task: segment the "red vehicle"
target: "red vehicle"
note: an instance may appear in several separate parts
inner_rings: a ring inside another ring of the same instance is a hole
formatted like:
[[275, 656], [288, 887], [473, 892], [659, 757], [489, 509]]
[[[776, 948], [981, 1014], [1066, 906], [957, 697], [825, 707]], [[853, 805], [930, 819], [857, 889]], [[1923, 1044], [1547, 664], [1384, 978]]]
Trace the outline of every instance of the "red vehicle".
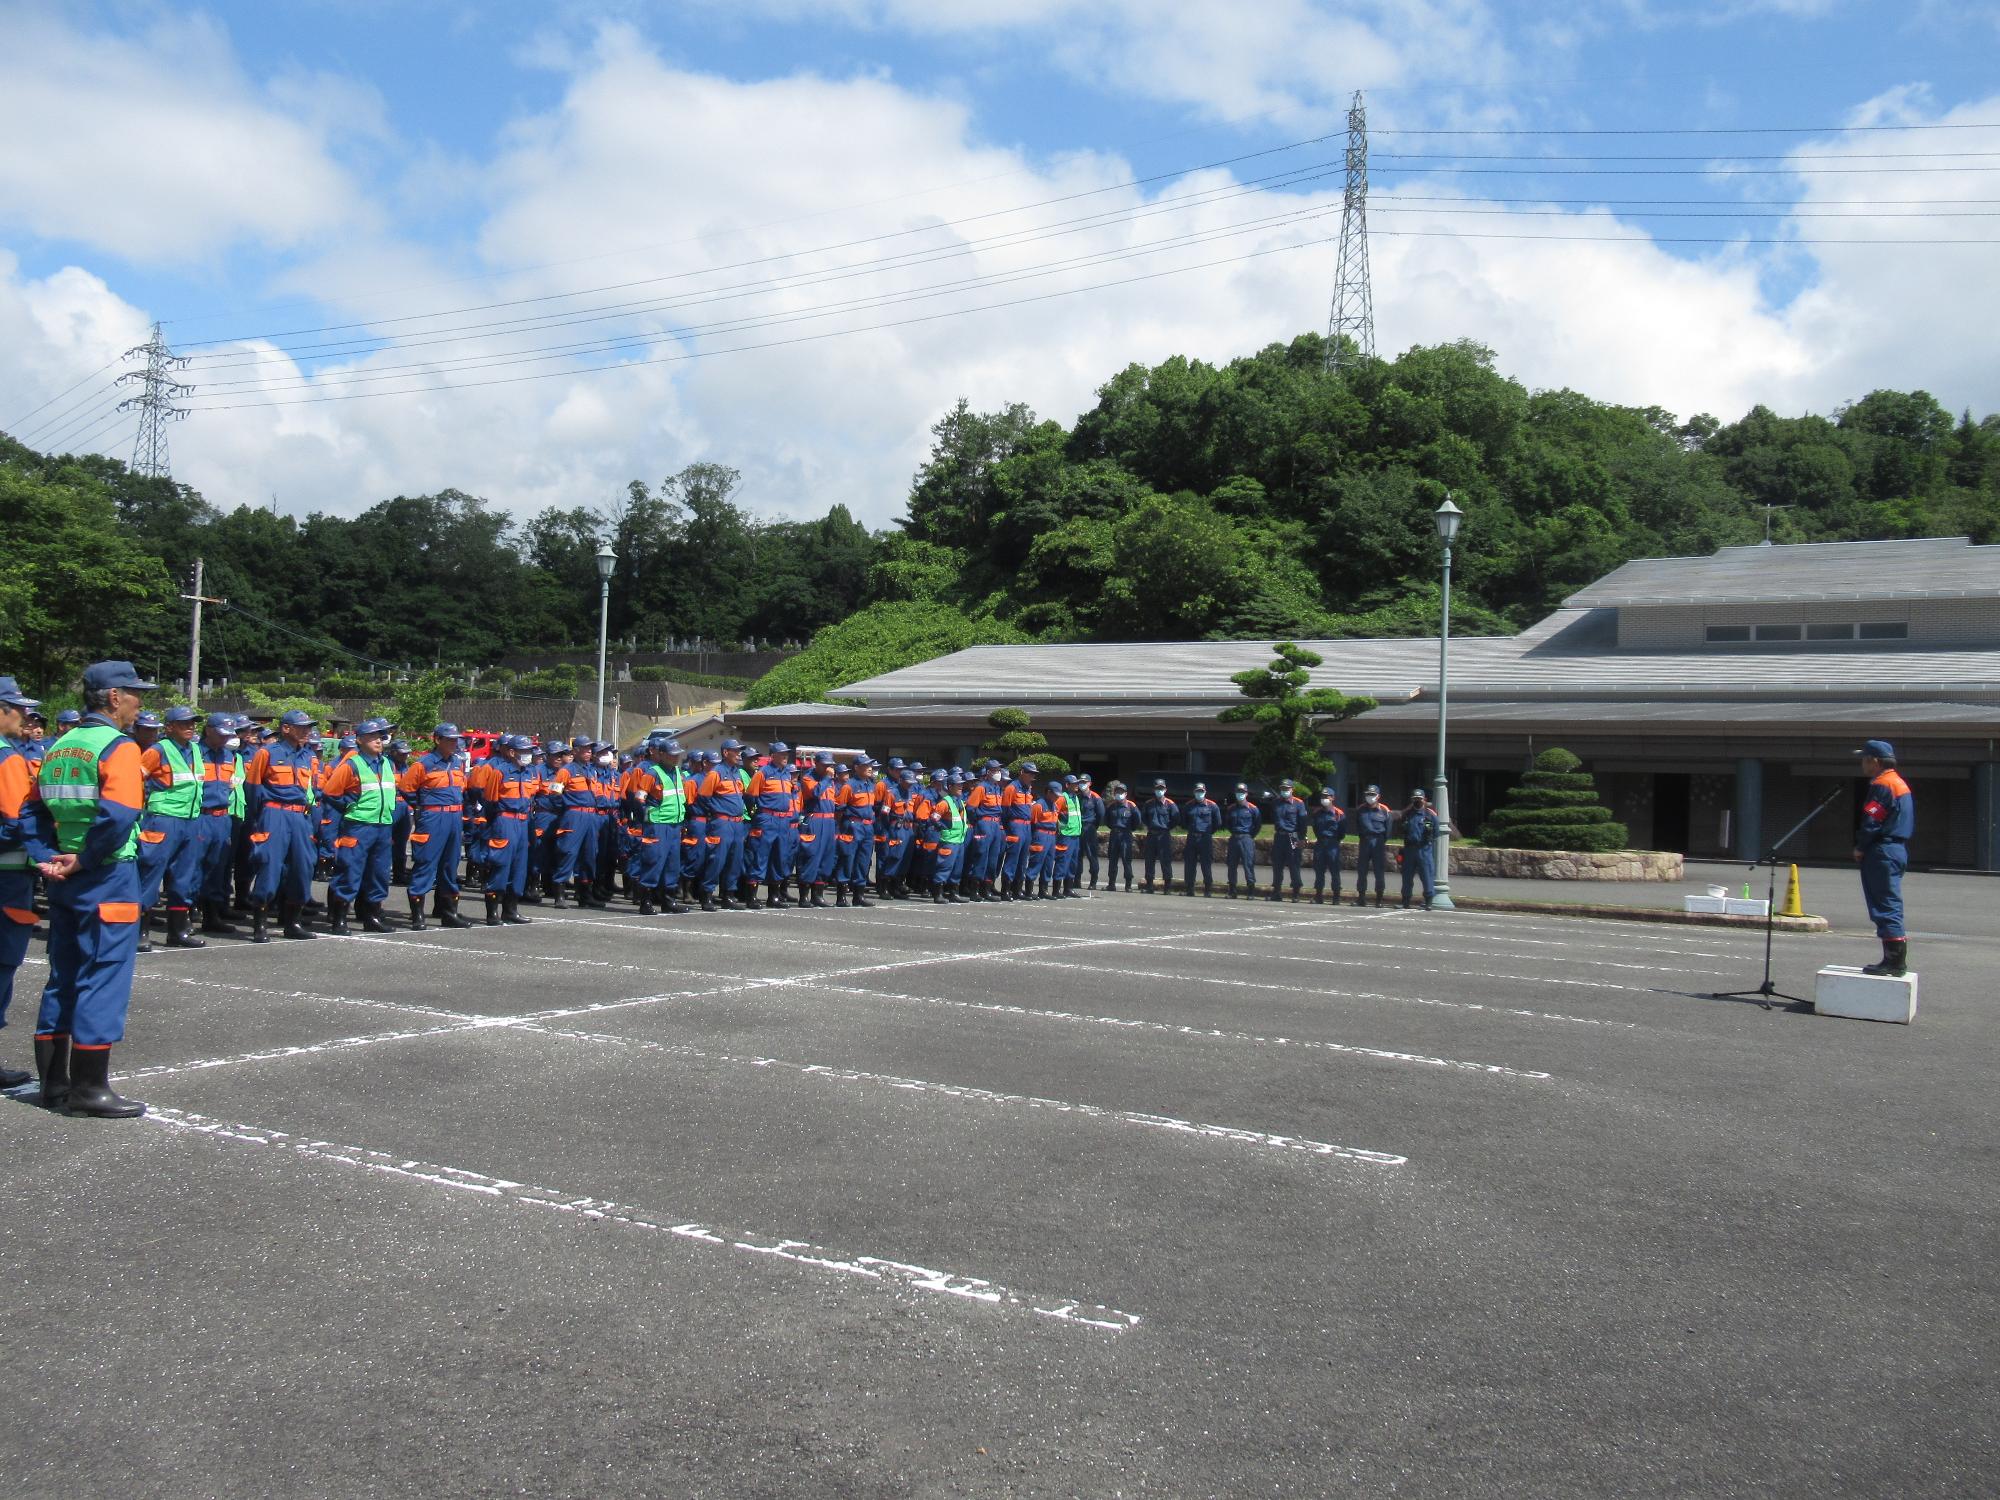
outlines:
[[474, 760], [482, 760], [488, 758], [493, 742], [501, 737], [501, 732], [475, 729], [464, 729], [461, 736], [461, 745], [468, 757]]

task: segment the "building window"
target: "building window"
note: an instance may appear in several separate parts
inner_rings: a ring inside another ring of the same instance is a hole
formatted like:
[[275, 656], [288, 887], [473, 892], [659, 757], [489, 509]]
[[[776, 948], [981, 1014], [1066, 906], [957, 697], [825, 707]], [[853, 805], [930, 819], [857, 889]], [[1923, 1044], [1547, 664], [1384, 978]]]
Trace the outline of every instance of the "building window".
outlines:
[[1806, 639], [1810, 641], [1842, 641], [1855, 639], [1856, 627], [1852, 622], [1838, 624], [1809, 624], [1806, 628]]
[[1751, 638], [1750, 626], [1745, 625], [1711, 625], [1706, 627], [1706, 643], [1711, 644], [1720, 644], [1748, 642]]
[[1877, 623], [1863, 623], [1858, 626], [1859, 638], [1865, 640], [1904, 640], [1908, 638], [1909, 632], [1908, 622], [1879, 622]]
[[1800, 641], [1803, 637], [1803, 626], [1799, 624], [1761, 624], [1754, 627], [1754, 638], [1758, 641]]

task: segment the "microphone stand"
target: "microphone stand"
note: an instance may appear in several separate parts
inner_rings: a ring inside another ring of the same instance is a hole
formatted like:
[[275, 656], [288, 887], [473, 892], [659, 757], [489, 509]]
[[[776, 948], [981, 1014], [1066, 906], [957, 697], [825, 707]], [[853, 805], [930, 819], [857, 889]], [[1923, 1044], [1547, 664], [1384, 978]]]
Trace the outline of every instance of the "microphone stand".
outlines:
[[1763, 972], [1762, 980], [1757, 989], [1710, 993], [1708, 998], [1759, 998], [1768, 1010], [1770, 999], [1779, 998], [1799, 1004], [1810, 1003], [1799, 997], [1781, 993], [1772, 979], [1773, 941], [1776, 914], [1775, 883], [1779, 852], [1833, 804], [1849, 793], [1849, 787], [1843, 786], [1837, 788], [1795, 825], [1773, 843], [1762, 860], [1750, 862], [1748, 869], [1754, 871], [1760, 863], [1768, 863], [1769, 869]]

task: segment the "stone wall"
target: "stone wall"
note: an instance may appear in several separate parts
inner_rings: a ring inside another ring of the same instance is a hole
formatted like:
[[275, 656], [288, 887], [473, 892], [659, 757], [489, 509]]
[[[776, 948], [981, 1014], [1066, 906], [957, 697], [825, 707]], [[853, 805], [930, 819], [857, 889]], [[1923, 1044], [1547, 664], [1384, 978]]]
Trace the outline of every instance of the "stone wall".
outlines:
[[1629, 850], [1598, 853], [1528, 850], [1467, 846], [1454, 843], [1451, 848], [1451, 870], [1453, 875], [1562, 880], [1643, 881], [1678, 881], [1684, 878], [1683, 857], [1679, 853]]

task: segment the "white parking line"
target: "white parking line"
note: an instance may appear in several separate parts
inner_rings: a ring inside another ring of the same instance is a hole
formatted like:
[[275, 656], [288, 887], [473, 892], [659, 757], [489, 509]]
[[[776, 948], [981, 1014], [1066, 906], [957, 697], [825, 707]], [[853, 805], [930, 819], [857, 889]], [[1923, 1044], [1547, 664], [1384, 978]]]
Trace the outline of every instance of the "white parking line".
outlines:
[[455, 1167], [400, 1158], [378, 1150], [309, 1139], [258, 1126], [236, 1124], [173, 1109], [154, 1109], [144, 1118], [165, 1129], [290, 1153], [300, 1158], [387, 1176], [413, 1185], [621, 1225], [630, 1229], [669, 1237], [690, 1246], [730, 1250], [810, 1270], [833, 1273], [904, 1292], [941, 1296], [1009, 1312], [1023, 1312], [1079, 1327], [1122, 1333], [1140, 1324], [1140, 1316], [1079, 1299], [1041, 1296], [1014, 1291], [990, 1280], [929, 1268], [896, 1258], [833, 1251], [801, 1239], [725, 1229], [591, 1197], [552, 1190]]

